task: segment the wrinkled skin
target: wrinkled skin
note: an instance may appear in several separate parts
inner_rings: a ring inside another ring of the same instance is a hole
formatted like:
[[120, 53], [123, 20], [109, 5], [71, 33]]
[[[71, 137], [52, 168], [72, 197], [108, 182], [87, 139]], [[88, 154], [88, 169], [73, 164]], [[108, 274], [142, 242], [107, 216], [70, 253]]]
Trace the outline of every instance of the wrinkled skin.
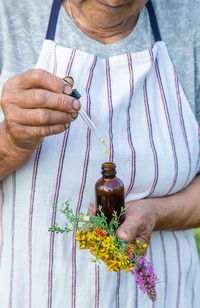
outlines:
[[78, 115], [78, 111], [80, 108], [80, 102], [69, 96], [72, 92], [73, 80], [70, 76], [67, 80], [68, 83], [60, 78], [40, 69], [34, 69], [13, 77], [7, 80], [2, 89], [1, 106], [5, 116], [4, 121], [0, 123], [0, 180], [2, 179], [18, 167], [26, 163], [30, 158], [35, 150], [43, 141], [45, 136], [62, 133]]
[[[19, 167], [26, 163], [31, 157], [34, 151], [43, 141], [45, 136], [62, 133], [77, 116], [80, 108], [80, 103], [69, 96], [73, 84], [73, 80], [69, 78], [69, 84], [67, 84], [61, 79], [43, 70], [34, 69], [8, 79], [3, 87], [1, 99], [1, 105], [6, 119], [0, 125], [0, 180]], [[81, 30], [85, 31], [90, 36], [106, 44], [115, 41], [124, 37], [134, 28], [140, 11], [147, 2], [143, 0], [70, 0], [73, 17], [77, 23]], [[67, 11], [69, 9], [66, 1], [62, 1]]]
[[[148, 244], [151, 237], [152, 231], [165, 230], [181, 230], [195, 228], [200, 226], [200, 175], [199, 173], [190, 184], [180, 192], [165, 197], [155, 198], [149, 198], [131, 201], [125, 203], [126, 217], [124, 221], [118, 229], [116, 234], [119, 239], [123, 239], [127, 242], [137, 239], [142, 243]], [[95, 202], [91, 202], [89, 208], [89, 214], [94, 215], [96, 214], [96, 209]]]
[[[36, 69], [21, 74], [8, 79], [3, 88], [1, 100], [1, 105], [6, 119], [0, 125], [0, 180], [4, 178], [19, 167], [25, 164], [31, 157], [34, 151], [43, 141], [46, 136], [62, 133], [77, 116], [80, 108], [80, 103], [76, 100], [70, 97], [73, 81], [70, 77], [67, 84], [61, 79], [45, 71]], [[126, 218], [122, 225], [117, 229], [117, 236], [124, 239], [128, 242], [137, 238], [144, 243], [148, 243], [153, 230], [178, 230], [196, 227], [200, 226], [200, 175], [198, 175], [187, 187], [180, 192], [173, 195], [161, 198], [156, 198], [132, 201], [126, 203]], [[139, 13], [148, 0], [70, 0], [72, 17], [77, 26], [90, 37], [104, 44], [108, 44], [124, 38], [132, 31], [138, 19]], [[63, 5], [70, 16], [66, 0], [63, 0]], [[94, 206], [91, 210], [95, 215]]]
[[[43, 137], [53, 134], [62, 133], [77, 116], [77, 112], [80, 107], [80, 103], [68, 95], [65, 94], [71, 94], [71, 86], [60, 78], [56, 77], [51, 74], [39, 69], [35, 69], [9, 79], [3, 86], [1, 104], [5, 117], [3, 124], [5, 128], [6, 133], [14, 145], [31, 150], [37, 148], [43, 141]], [[73, 85], [73, 80], [68, 78], [69, 82]]]
[[139, 14], [141, 10], [146, 4], [147, 0], [68, 0], [68, 4], [70, 3], [71, 13], [66, 0], [63, 0], [63, 5], [68, 13], [80, 29], [92, 38], [104, 44], [112, 43], [127, 36], [133, 29], [137, 21]]
[[[140, 200], [136, 201], [128, 202], [125, 205], [126, 217], [125, 221], [118, 227], [116, 235], [120, 239], [124, 238], [127, 243], [137, 239], [142, 243], [148, 244], [150, 240], [151, 234], [155, 227], [156, 221], [156, 213], [151, 206], [150, 201], [148, 205], [146, 200]], [[95, 202], [91, 202], [90, 204], [88, 213], [91, 215], [96, 215], [96, 207]], [[145, 254], [147, 250], [143, 249], [142, 253]]]

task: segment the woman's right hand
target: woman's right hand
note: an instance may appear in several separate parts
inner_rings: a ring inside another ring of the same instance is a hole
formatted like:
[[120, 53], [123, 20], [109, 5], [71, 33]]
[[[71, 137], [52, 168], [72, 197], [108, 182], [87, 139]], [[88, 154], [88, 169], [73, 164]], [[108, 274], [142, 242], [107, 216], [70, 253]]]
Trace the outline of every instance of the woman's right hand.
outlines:
[[43, 142], [44, 137], [55, 134], [58, 134], [64, 131], [77, 116], [80, 108], [80, 102], [69, 95], [72, 93], [73, 79], [69, 77], [67, 78], [68, 84], [62, 79], [51, 74], [46, 71], [39, 69], [34, 69], [13, 77], [7, 80], [3, 87], [2, 92], [1, 104], [5, 117], [4, 121], [2, 123], [4, 140], [16, 151], [23, 150], [32, 152]]

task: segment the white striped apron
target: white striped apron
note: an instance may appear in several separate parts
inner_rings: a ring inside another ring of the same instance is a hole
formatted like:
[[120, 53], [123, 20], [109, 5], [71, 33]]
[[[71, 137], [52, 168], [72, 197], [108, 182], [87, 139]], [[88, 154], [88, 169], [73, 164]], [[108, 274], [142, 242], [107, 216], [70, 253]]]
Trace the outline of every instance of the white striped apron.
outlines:
[[[135, 285], [134, 277], [125, 273], [108, 272], [105, 266], [91, 262], [89, 252], [78, 250], [72, 234], [56, 235], [48, 232], [48, 228], [56, 221], [62, 226], [65, 221], [64, 215], [54, 209], [53, 204], [58, 210], [67, 199], [75, 213], [87, 211], [89, 202], [94, 199], [94, 184], [100, 176], [101, 164], [107, 160], [104, 147], [99, 143], [79, 116], [65, 132], [59, 135], [47, 137], [41, 147], [37, 149], [31, 160], [25, 165], [5, 179], [0, 186], [0, 262], [0, 308], [8, 308], [117, 308], [144, 307], [169, 308], [200, 308], [199, 263], [192, 231], [164, 232], [154, 232], [148, 250], [147, 259], [153, 263], [154, 270], [161, 281], [157, 286], [157, 301], [153, 304]], [[82, 95], [81, 102], [88, 114], [103, 134], [108, 142], [110, 151], [109, 161], [113, 161], [117, 164], [118, 176], [124, 181], [127, 201], [143, 198], [163, 196], [178, 192], [191, 182], [200, 169], [198, 125], [182, 89], [164, 43], [161, 39], [152, 7], [148, 1], [148, 9], [156, 41], [152, 48], [140, 52], [115, 56], [103, 59], [81, 51], [58, 46], [54, 41], [55, 28], [61, 0], [54, 0], [47, 36], [41, 51], [37, 66], [61, 77], [72, 75], [75, 81], [75, 86]]]

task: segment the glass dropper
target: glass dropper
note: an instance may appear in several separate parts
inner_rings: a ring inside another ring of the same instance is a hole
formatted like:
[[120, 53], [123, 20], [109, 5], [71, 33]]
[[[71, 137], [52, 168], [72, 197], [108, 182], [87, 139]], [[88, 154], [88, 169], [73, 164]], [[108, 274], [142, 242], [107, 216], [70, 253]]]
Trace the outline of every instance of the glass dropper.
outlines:
[[[107, 144], [105, 140], [102, 136], [101, 132], [99, 130], [89, 117], [83, 107], [80, 108], [79, 113], [82, 118], [87, 125], [92, 131], [100, 143], [101, 142], [106, 148], [106, 154], [109, 155], [109, 150]], [[81, 96], [77, 89], [73, 89], [71, 95], [73, 97], [77, 99], [80, 99]]]

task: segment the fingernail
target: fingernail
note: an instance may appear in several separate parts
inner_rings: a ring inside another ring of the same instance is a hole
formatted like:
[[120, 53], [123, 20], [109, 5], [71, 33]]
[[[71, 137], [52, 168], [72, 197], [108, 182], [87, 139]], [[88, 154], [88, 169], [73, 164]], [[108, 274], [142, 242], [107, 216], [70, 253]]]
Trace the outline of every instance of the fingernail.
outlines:
[[66, 84], [65, 86], [64, 84], [64, 88], [63, 92], [66, 94], [70, 95], [72, 92], [72, 87], [71, 89], [70, 85]]
[[75, 112], [71, 114], [72, 118], [75, 119], [77, 118], [78, 114], [79, 113]]
[[73, 100], [73, 104], [72, 102], [73, 106], [73, 109], [78, 110], [80, 109], [80, 102], [77, 100]]

